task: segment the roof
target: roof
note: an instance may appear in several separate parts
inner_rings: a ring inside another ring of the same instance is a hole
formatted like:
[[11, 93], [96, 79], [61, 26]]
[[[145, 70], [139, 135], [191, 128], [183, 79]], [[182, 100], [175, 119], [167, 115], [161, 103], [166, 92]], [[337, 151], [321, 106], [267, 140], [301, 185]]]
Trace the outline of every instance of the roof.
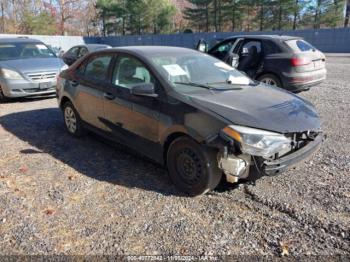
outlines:
[[111, 49], [105, 50], [110, 52], [111, 50], [132, 52], [141, 55], [145, 56], [149, 55], [162, 54], [177, 53], [188, 54], [193, 53], [197, 53], [198, 51], [192, 49], [179, 47], [163, 46], [127, 46], [125, 47], [116, 47]]
[[274, 34], [276, 35], [238, 35], [226, 38], [227, 39], [237, 38], [241, 37], [246, 38], [263, 39], [276, 40], [281, 40], [283, 41], [295, 39], [301, 39], [301, 37], [295, 36], [280, 35]]
[[111, 48], [111, 46], [103, 44], [84, 44], [86, 45], [83, 45], [87, 47], [89, 51], [92, 51], [90, 52], [97, 50], [95, 49], [107, 48]]
[[42, 43], [41, 41], [37, 39], [27, 38], [17, 37], [19, 38], [0, 38], [0, 43], [34, 43], [32, 42], [38, 43]]

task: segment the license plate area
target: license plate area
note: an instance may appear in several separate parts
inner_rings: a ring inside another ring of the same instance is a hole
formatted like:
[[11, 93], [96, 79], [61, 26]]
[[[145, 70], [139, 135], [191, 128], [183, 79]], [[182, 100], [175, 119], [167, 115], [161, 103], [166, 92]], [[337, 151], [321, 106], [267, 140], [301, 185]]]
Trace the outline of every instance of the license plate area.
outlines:
[[53, 83], [51, 82], [42, 82], [44, 83], [39, 83], [39, 89], [43, 90], [52, 88], [53, 87]]

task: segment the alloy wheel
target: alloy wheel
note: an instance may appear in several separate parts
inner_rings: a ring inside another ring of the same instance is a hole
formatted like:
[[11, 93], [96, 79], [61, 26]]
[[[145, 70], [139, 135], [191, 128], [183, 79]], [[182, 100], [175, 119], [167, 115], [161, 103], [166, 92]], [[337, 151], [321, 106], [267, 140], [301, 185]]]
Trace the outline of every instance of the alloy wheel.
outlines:
[[71, 107], [67, 106], [65, 109], [64, 114], [65, 119], [65, 123], [69, 132], [73, 134], [76, 132], [77, 128], [77, 119], [74, 111]]
[[262, 83], [263, 83], [274, 86], [277, 86], [277, 84], [275, 80], [271, 78], [267, 77], [260, 80]]

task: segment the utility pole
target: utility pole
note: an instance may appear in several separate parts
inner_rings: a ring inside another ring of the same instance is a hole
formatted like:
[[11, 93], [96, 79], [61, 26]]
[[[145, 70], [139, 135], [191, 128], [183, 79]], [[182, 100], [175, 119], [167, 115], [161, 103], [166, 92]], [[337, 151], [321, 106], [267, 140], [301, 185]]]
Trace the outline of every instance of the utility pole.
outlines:
[[346, 9], [345, 16], [344, 27], [348, 27], [349, 26], [350, 14], [350, 0], [348, 0], [346, 1], [346, 5], [345, 9], [346, 7], [345, 11]]

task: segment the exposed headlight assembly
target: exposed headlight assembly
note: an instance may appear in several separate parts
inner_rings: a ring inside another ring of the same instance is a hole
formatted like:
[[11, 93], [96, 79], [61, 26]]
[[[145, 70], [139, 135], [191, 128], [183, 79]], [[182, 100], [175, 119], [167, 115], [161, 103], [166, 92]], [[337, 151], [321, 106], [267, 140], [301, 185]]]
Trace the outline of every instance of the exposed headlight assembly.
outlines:
[[24, 78], [17, 72], [12, 70], [6, 69], [0, 69], [0, 77], [2, 77], [6, 79], [19, 80]]
[[279, 152], [283, 151], [291, 147], [291, 140], [282, 134], [251, 128], [233, 125], [230, 125], [223, 129], [223, 133], [239, 142], [241, 147], [242, 152], [250, 155], [263, 157], [268, 158]]

